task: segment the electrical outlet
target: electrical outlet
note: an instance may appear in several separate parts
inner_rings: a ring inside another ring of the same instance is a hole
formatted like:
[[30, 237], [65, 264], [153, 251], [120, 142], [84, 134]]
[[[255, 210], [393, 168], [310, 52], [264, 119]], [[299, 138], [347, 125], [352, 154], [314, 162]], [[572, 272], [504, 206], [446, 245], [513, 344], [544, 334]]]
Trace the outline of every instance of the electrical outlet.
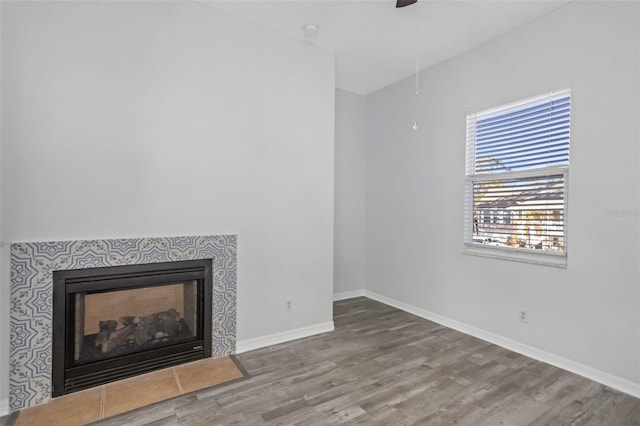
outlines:
[[293, 309], [293, 301], [291, 300], [286, 300], [285, 303], [285, 311], [288, 312], [292, 311]]
[[518, 321], [522, 322], [523, 323], [528, 323], [528, 312], [525, 310], [518, 310]]

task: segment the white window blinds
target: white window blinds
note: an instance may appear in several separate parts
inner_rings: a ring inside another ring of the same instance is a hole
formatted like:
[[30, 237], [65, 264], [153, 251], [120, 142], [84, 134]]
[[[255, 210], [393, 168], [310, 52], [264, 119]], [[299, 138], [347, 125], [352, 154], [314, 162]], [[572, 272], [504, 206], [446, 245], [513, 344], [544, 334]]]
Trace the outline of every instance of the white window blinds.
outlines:
[[570, 91], [562, 91], [518, 102], [467, 116], [467, 134], [465, 222], [465, 242], [466, 246], [501, 248], [505, 251], [535, 251], [560, 254], [566, 253], [566, 188], [569, 162], [570, 128]]

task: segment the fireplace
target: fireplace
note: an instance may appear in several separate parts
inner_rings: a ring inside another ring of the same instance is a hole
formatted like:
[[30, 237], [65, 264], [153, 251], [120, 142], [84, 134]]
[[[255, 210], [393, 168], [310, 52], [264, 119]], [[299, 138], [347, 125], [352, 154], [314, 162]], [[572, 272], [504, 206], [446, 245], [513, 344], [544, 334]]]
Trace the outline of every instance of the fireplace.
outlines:
[[[131, 238], [27, 242], [12, 242], [10, 264], [11, 288], [10, 319], [9, 405], [12, 412], [48, 402], [52, 398], [53, 370], [53, 271], [124, 266], [211, 259], [213, 285], [212, 296], [211, 353], [216, 359], [236, 352], [237, 235], [231, 234], [216, 235], [203, 235]], [[56, 352], [57, 363], [60, 363], [59, 352]]]
[[212, 259], [197, 260], [53, 271], [53, 319], [52, 396], [57, 396], [173, 365], [211, 357], [212, 268]]

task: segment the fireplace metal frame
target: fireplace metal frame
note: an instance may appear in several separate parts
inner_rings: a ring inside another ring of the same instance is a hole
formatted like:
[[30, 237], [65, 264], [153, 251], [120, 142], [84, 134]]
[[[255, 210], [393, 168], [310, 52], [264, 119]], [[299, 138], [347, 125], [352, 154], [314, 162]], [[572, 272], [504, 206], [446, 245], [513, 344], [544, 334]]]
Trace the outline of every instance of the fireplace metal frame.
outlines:
[[[212, 259], [195, 260], [94, 268], [53, 271], [53, 315], [52, 396], [55, 397], [166, 367], [210, 357], [212, 353]], [[72, 338], [74, 323], [69, 307], [71, 298], [78, 293], [87, 293], [114, 290], [123, 290], [170, 284], [189, 280], [198, 280], [198, 295], [199, 325], [197, 334], [192, 341], [147, 350], [109, 359], [97, 361], [86, 365], [71, 366], [70, 357], [73, 353]]]

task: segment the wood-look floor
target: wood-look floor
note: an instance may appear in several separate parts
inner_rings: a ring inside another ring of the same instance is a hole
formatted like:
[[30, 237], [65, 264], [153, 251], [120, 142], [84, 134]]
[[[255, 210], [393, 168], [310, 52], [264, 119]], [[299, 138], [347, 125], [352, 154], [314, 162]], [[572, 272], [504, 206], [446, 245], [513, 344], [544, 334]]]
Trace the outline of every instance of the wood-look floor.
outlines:
[[453, 425], [640, 425], [640, 400], [626, 395], [584, 378], [531, 359], [366, 298], [357, 298], [334, 303], [335, 331], [304, 339], [241, 354], [237, 358], [251, 376], [247, 379], [186, 395], [96, 423], [96, 425], [197, 425], [310, 424]]

